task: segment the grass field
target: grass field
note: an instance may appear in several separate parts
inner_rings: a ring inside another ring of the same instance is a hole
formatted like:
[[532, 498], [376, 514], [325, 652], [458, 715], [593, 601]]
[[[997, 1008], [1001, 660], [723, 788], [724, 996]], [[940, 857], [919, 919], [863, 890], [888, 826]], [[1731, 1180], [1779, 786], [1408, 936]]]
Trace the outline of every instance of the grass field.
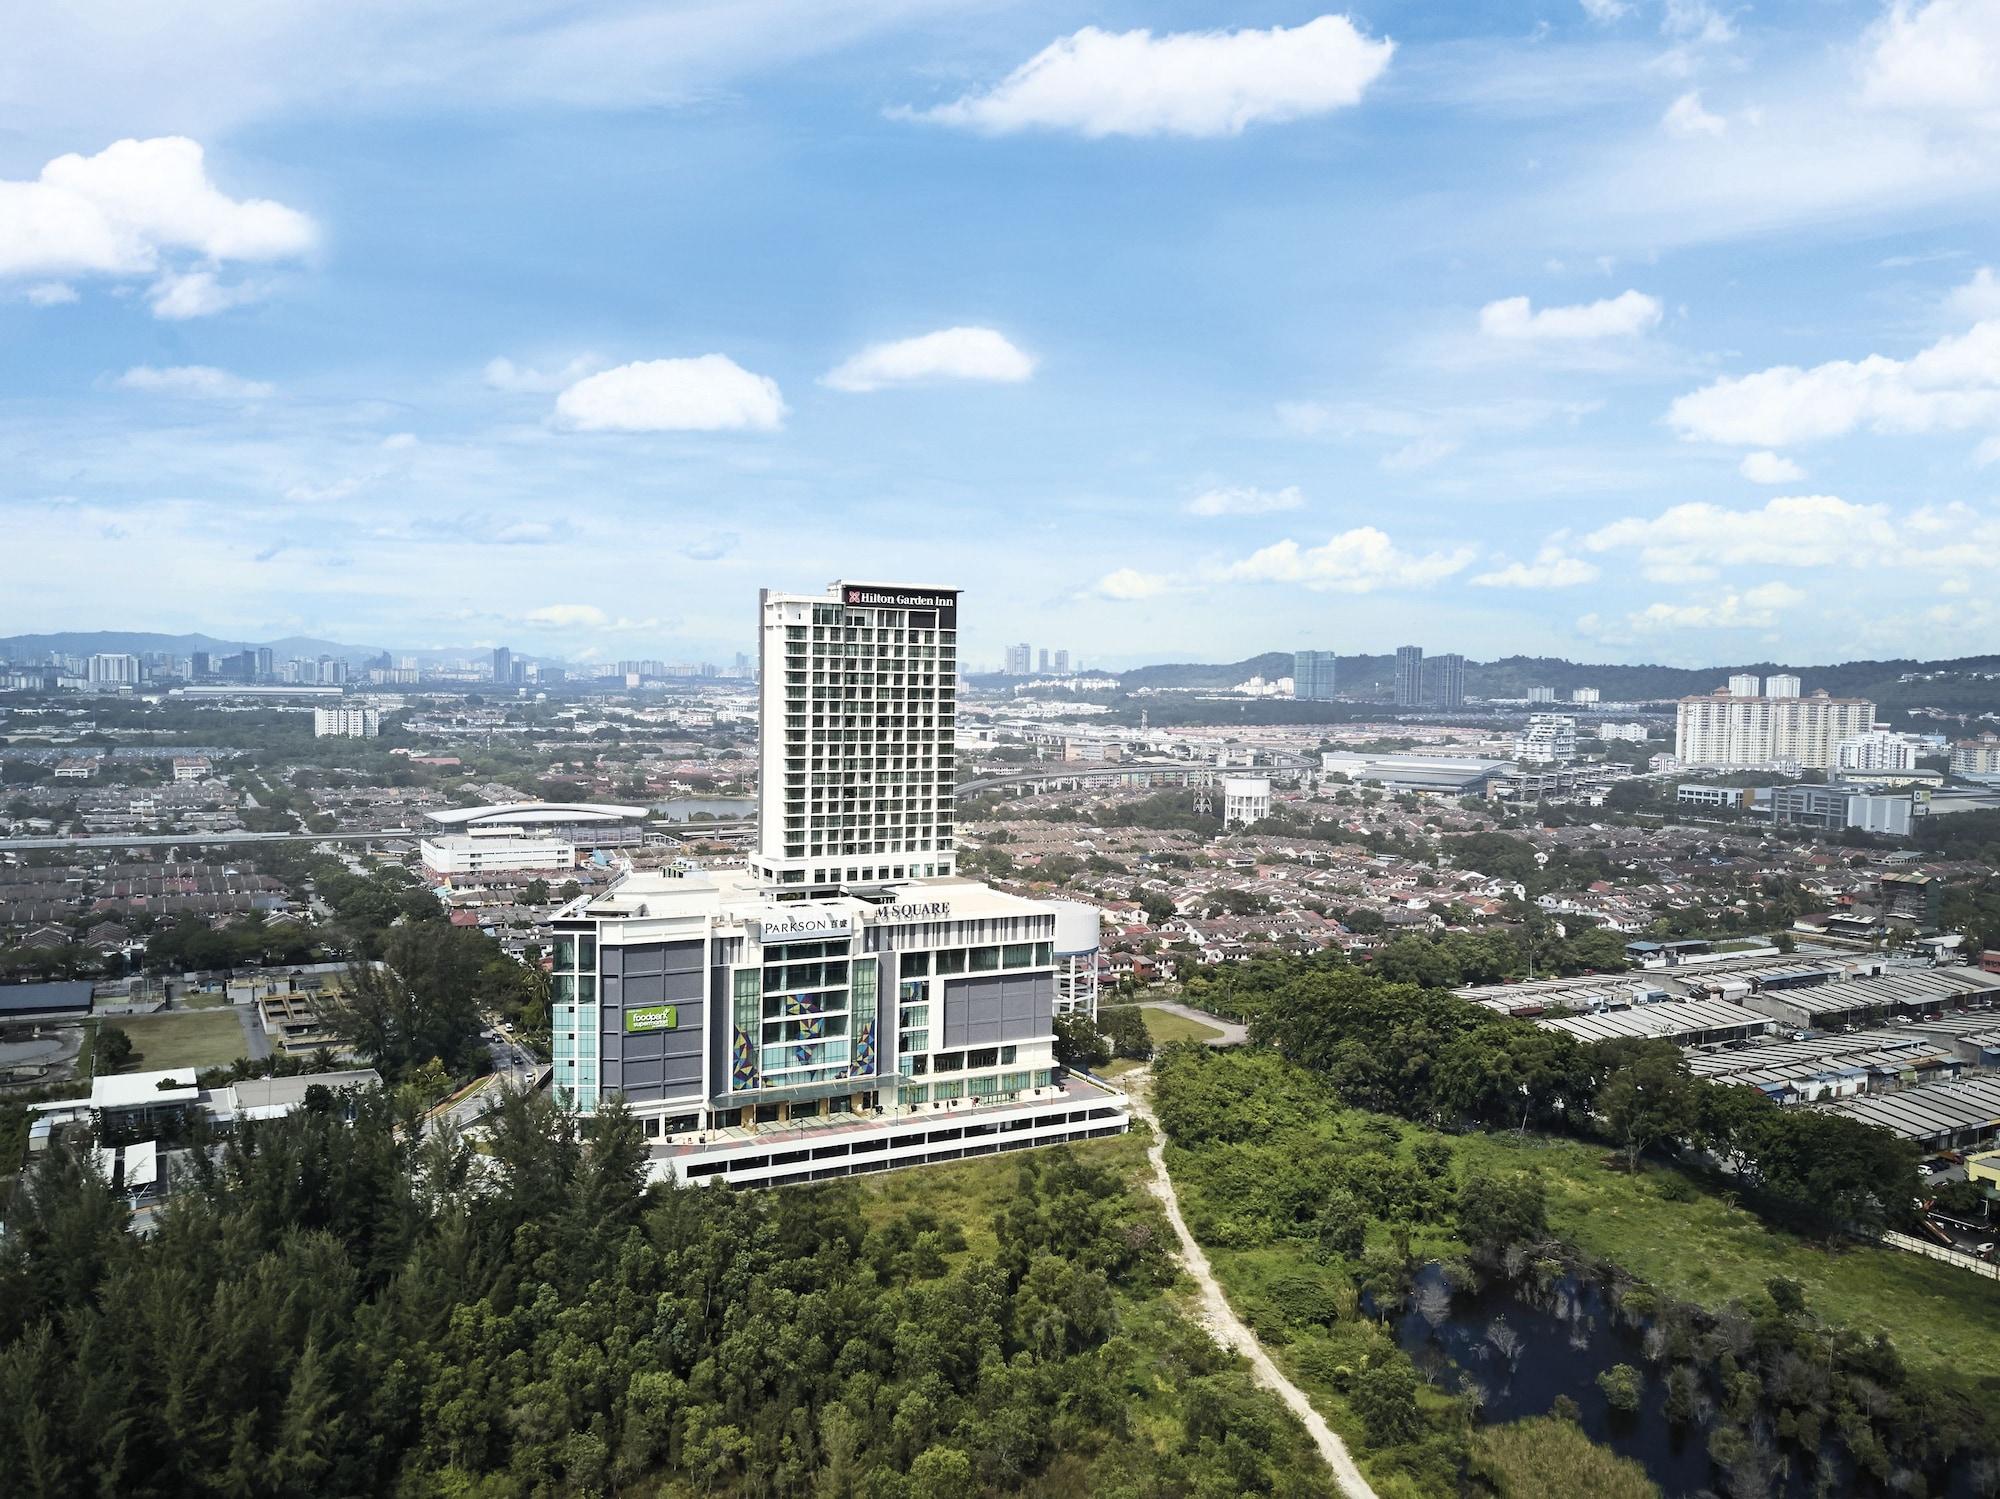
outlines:
[[1219, 1037], [1222, 1033], [1218, 1028], [1150, 1006], [1142, 1006], [1140, 1012], [1147, 1032], [1156, 1046], [1183, 1040], [1206, 1041]]
[[224, 1066], [247, 1054], [244, 1034], [233, 1009], [162, 1013], [117, 1021], [117, 1026], [129, 1036], [137, 1053], [127, 1071], [157, 1071], [181, 1067]]
[[1548, 1189], [1550, 1227], [1560, 1236], [1675, 1296], [1711, 1307], [1760, 1292], [1771, 1277], [1783, 1276], [1805, 1285], [1808, 1307], [1825, 1321], [1891, 1337], [1908, 1362], [1971, 1378], [2000, 1378], [2000, 1284], [1914, 1255], [1856, 1243], [1829, 1249], [1766, 1225], [1702, 1185], [1690, 1202], [1670, 1201], [1660, 1189], [1675, 1173], [1656, 1165], [1633, 1179], [1607, 1160], [1605, 1150], [1572, 1142], [1520, 1143], [1506, 1136], [1478, 1135], [1454, 1140], [1462, 1164], [1501, 1170], [1538, 1170]]

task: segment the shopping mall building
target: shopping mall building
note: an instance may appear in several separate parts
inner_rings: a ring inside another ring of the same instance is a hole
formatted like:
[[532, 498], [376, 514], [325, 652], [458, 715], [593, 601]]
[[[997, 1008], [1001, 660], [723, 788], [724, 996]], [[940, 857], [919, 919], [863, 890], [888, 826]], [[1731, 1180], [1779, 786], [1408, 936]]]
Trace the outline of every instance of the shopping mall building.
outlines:
[[953, 825], [956, 592], [840, 583], [826, 596], [763, 595], [762, 803], [758, 855], [747, 868], [639, 873], [558, 913], [555, 940], [552, 1085], [567, 1104], [586, 1114], [619, 1095], [639, 1118], [660, 1176], [756, 1185], [806, 1181], [1121, 1132], [1130, 1125], [1123, 1096], [1054, 1067], [1052, 1016], [1075, 1006], [1075, 972], [1094, 963], [1096, 913], [1069, 903], [1029, 900], [956, 875]]

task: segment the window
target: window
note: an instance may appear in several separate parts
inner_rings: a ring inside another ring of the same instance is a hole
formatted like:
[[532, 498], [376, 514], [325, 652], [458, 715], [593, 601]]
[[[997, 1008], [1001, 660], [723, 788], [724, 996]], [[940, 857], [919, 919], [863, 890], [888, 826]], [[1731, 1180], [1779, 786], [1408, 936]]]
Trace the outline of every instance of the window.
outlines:
[[999, 1064], [998, 1048], [989, 1048], [972, 1049], [967, 1053], [966, 1066], [970, 1069], [990, 1068]]
[[1034, 961], [1034, 944], [1020, 943], [1006, 945], [1003, 950], [1003, 966], [1010, 969], [1030, 966]]
[[959, 1052], [939, 1053], [935, 1060], [935, 1069], [940, 1072], [953, 1072], [963, 1070], [964, 1064], [964, 1052]]
[[966, 972], [968, 955], [965, 949], [953, 949], [937, 952], [937, 972], [942, 975], [959, 974]]
[[993, 971], [999, 969], [1001, 949], [997, 946], [981, 946], [971, 950], [971, 967], [974, 972]]

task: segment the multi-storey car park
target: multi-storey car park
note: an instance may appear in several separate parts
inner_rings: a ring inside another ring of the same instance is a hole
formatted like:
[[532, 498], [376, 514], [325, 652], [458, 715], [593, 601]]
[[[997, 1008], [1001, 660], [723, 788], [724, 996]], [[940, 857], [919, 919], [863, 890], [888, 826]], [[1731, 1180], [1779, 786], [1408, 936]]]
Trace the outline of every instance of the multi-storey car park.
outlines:
[[1053, 1058], [1053, 1014], [1079, 1000], [1070, 971], [1096, 935], [1078, 933], [1077, 910], [1011, 895], [952, 873], [955, 592], [841, 584], [821, 598], [764, 594], [763, 785], [759, 847], [748, 868], [640, 873], [555, 915], [552, 1084], [566, 1104], [587, 1115], [619, 1096], [639, 1119], [660, 1176], [762, 1185], [801, 1181], [1119, 1132], [1130, 1124], [1123, 1096], [1058, 1072]]

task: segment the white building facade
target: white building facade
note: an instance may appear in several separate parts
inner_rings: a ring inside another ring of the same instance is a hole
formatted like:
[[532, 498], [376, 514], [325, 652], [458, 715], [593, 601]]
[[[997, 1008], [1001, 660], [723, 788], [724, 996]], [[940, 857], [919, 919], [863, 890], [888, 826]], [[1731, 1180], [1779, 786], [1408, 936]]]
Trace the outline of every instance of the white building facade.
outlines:
[[1577, 721], [1574, 716], [1557, 714], [1532, 714], [1523, 731], [1516, 737], [1514, 749], [1516, 759], [1525, 763], [1565, 763], [1575, 758]]
[[1877, 728], [1841, 740], [1836, 746], [1835, 768], [1844, 771], [1874, 772], [1911, 770], [1916, 768], [1919, 746], [1911, 736]]
[[380, 732], [380, 715], [378, 710], [370, 706], [343, 706], [319, 707], [314, 709], [316, 737], [378, 737]]
[[799, 895], [873, 882], [949, 876], [955, 872], [957, 591], [840, 583], [823, 595], [761, 594], [760, 848], [751, 865], [761, 880]]
[[1755, 767], [1790, 763], [1813, 769], [1834, 769], [1838, 744], [1870, 731], [1874, 721], [1875, 704], [1863, 699], [1834, 699], [1822, 691], [1806, 697], [1782, 698], [1737, 695], [1727, 692], [1684, 699], [1678, 705], [1675, 758], [1685, 766]]

